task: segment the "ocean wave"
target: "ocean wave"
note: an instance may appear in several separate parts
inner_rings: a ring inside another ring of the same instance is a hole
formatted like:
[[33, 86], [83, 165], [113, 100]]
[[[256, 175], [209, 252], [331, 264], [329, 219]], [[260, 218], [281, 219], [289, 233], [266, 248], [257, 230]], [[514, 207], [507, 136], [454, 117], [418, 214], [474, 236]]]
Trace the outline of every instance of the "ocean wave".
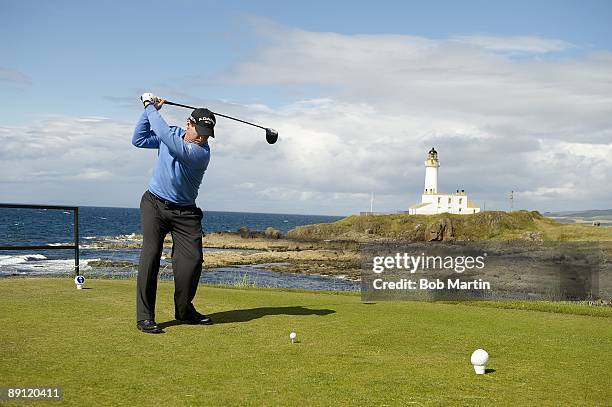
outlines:
[[25, 254], [23, 255], [0, 255], [0, 267], [3, 266], [22, 264], [29, 262], [36, 262], [48, 259], [47, 257], [41, 254]]
[[137, 237], [136, 233], [133, 233], [129, 234], [122, 234], [115, 237], [116, 239], [131, 240], [139, 240], [141, 239], [137, 239]]
[[104, 242], [114, 243], [131, 242], [142, 242], [142, 238], [134, 233], [130, 233], [132, 234], [123, 234], [111, 236], [105, 236], [99, 237], [99, 241]]
[[[74, 273], [74, 259], [57, 259], [51, 260], [42, 255], [36, 254], [31, 255], [17, 256], [0, 256], [0, 275], [14, 275], [59, 274]], [[96, 259], [81, 259], [79, 263], [81, 271], [91, 270], [93, 268], [87, 264]]]
[[128, 234], [109, 235], [105, 235], [85, 236], [80, 239], [87, 240], [113, 241], [122, 240], [120, 241], [133, 240], [140, 240], [141, 236], [134, 233]]
[[[74, 245], [74, 241], [70, 241], [72, 242], [61, 242], [49, 243], [46, 245], [50, 247], [65, 246], [72, 246]], [[95, 247], [95, 244], [81, 243], [79, 243], [79, 248], [81, 249], [85, 249]], [[68, 250], [73, 250], [71, 249], [65, 249]]]

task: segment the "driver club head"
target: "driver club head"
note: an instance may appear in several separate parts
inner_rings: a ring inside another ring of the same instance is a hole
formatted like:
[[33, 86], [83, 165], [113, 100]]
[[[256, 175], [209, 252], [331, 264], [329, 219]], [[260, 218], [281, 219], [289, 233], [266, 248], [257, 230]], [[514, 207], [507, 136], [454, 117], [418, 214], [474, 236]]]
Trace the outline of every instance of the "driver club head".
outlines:
[[278, 132], [275, 130], [270, 128], [266, 128], [266, 139], [269, 144], [274, 144], [277, 142], [278, 138]]

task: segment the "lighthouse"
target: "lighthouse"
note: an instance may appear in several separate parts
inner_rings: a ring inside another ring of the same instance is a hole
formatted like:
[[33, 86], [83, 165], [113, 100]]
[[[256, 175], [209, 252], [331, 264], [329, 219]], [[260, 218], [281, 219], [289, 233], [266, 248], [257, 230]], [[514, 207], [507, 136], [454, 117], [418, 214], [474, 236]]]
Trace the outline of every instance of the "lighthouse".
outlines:
[[469, 200], [465, 191], [457, 189], [455, 193], [440, 193], [438, 190], [438, 170], [440, 166], [438, 157], [438, 153], [433, 146], [428, 153], [425, 162], [425, 180], [422, 201], [409, 207], [409, 214], [418, 214], [429, 215], [441, 213], [464, 214], [472, 214], [480, 212], [480, 208], [473, 201]]
[[437, 193], [438, 189], [438, 169], [440, 165], [439, 163], [437, 151], [432, 147], [428, 153], [428, 157], [425, 161], [426, 172], [425, 173], [425, 185], [424, 194], [433, 194]]

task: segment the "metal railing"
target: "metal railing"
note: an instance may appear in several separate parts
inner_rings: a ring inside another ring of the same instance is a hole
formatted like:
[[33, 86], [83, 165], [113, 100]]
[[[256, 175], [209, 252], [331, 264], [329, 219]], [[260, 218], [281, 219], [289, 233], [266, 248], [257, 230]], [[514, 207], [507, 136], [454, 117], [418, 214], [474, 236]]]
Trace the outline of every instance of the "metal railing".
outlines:
[[79, 236], [78, 213], [78, 207], [70, 206], [46, 205], [16, 204], [6, 204], [0, 203], [0, 208], [5, 208], [18, 209], [22, 208], [29, 209], [40, 209], [63, 210], [73, 211], [74, 217], [74, 245], [31, 245], [25, 246], [21, 245], [9, 246], [0, 246], [0, 250], [15, 250], [15, 251], [36, 249], [53, 250], [59, 250], [74, 249], [75, 274], [79, 276]]

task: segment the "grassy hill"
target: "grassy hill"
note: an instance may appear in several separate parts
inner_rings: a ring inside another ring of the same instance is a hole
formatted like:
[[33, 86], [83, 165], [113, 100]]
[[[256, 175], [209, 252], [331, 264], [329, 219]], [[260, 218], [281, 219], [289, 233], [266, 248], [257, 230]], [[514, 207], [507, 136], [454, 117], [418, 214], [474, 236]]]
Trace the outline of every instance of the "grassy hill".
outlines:
[[561, 224], [534, 211], [530, 212], [522, 210], [513, 212], [489, 211], [467, 215], [440, 214], [436, 215], [410, 215], [406, 214], [384, 215], [350, 216], [333, 223], [300, 226], [289, 232], [288, 236], [295, 239], [316, 240], [342, 240], [361, 241], [380, 238], [387, 239], [399, 239], [415, 241], [458, 240], [468, 241], [483, 240], [587, 241], [589, 240], [612, 241], [612, 228], [575, 224]]
[[[417, 405], [607, 405], [612, 398], [612, 353], [612, 329], [609, 308], [574, 304], [541, 304], [522, 301], [523, 309], [496, 308], [506, 303], [466, 303], [394, 302], [362, 303], [359, 296], [257, 289], [237, 289], [200, 286], [194, 305], [218, 322], [211, 326], [177, 325], [173, 319], [173, 283], [159, 282], [157, 317], [167, 333], [155, 336], [138, 332], [135, 327], [135, 280], [87, 280], [87, 290], [76, 290], [71, 279], [38, 279], [0, 278], [0, 348], [4, 350], [0, 370], [3, 386], [63, 386], [64, 405], [85, 406], [126, 405], [134, 406], [169, 405]], [[484, 348], [490, 353], [489, 374], [476, 376], [468, 359], [475, 348]], [[295, 329], [299, 343], [292, 344], [287, 335]], [[528, 309], [533, 305], [550, 313]]]

